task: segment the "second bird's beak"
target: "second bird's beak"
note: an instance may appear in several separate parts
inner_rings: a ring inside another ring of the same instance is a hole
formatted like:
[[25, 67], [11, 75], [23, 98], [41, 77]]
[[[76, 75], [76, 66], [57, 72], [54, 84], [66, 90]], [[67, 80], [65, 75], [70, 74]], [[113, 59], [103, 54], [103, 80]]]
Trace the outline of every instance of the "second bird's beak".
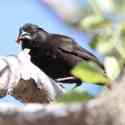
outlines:
[[25, 39], [30, 40], [32, 39], [30, 34], [31, 33], [23, 32], [20, 34], [19, 35], [16, 40], [16, 41], [19, 45], [21, 41]]

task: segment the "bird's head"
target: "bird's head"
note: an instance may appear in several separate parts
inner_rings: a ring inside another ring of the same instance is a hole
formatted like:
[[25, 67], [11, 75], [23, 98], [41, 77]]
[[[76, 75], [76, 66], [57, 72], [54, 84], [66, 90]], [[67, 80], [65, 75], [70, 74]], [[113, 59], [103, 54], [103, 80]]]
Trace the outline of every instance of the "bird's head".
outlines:
[[43, 30], [43, 29], [38, 26], [34, 24], [26, 23], [28, 24], [25, 24], [21, 27], [20, 27], [18, 36], [17, 37], [16, 42], [19, 44], [21, 44], [23, 49], [27, 48], [31, 48], [30, 49], [34, 47], [39, 47], [39, 44], [43, 42], [47, 39], [47, 32]]

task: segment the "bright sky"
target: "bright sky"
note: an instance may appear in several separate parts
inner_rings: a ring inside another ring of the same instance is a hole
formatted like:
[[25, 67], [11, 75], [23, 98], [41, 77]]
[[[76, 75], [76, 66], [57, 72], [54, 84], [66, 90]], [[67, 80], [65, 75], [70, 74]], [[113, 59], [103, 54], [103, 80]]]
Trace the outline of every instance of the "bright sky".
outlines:
[[[52, 32], [64, 34], [68, 35], [74, 38], [82, 45], [86, 48], [88, 48], [88, 46], [86, 43], [87, 39], [85, 38], [83, 33], [76, 32], [75, 30], [68, 27], [63, 24], [50, 10], [43, 5], [42, 4], [40, 5], [38, 1], [39, 0], [10, 0], [12, 1], [6, 0], [0, 0], [0, 41], [0, 55], [6, 55], [13, 54], [17, 54], [20, 50], [19, 46], [15, 43], [16, 36], [18, 32], [19, 27], [25, 23], [29, 22], [34, 23], [39, 25], [43, 28], [50, 32]], [[91, 85], [83, 85], [84, 88], [91, 91], [92, 89]], [[94, 87], [94, 89], [92, 92], [93, 94], [97, 93], [95, 92], [101, 87]]]

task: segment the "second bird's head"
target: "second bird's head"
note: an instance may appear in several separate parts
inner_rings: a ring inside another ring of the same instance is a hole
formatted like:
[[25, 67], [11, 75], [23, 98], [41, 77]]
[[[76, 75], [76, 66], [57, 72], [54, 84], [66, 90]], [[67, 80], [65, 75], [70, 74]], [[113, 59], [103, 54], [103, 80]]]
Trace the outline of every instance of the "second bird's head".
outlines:
[[20, 27], [18, 36], [17, 37], [16, 41], [17, 43], [22, 45], [22, 49], [28, 48], [32, 49], [30, 48], [33, 48], [39, 47], [39, 44], [43, 42], [45, 42], [46, 38], [47, 40], [47, 35], [48, 33], [38, 26], [34, 24], [28, 23], [26, 24], [25, 24], [21, 27]]

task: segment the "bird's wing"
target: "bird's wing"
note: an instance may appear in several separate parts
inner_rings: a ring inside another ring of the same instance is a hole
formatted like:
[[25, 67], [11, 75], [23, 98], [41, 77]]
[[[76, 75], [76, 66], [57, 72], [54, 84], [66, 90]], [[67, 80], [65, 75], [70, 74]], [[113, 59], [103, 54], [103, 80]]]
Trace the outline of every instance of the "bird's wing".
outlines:
[[103, 70], [104, 68], [104, 67], [102, 63], [96, 58], [97, 57], [85, 49], [81, 47], [80, 46], [80, 45], [76, 43], [73, 39], [67, 39], [67, 42], [66, 40], [62, 40], [64, 41], [60, 43], [63, 45], [57, 47], [62, 51], [66, 53], [69, 53], [73, 55], [77, 56], [83, 59], [84, 60], [93, 61], [99, 65]]

